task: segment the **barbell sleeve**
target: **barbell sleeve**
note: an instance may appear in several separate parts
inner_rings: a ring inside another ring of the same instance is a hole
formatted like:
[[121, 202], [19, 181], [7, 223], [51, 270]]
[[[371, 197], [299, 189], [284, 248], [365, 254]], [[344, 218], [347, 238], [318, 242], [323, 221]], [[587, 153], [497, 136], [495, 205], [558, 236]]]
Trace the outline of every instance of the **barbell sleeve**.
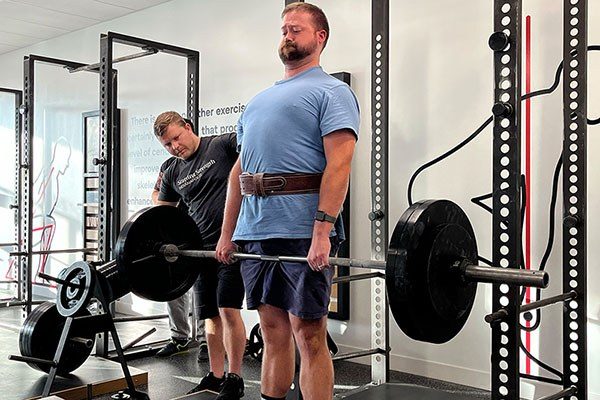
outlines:
[[466, 280], [470, 281], [486, 283], [501, 284], [515, 285], [540, 288], [547, 288], [549, 281], [549, 277], [548, 273], [544, 271], [510, 268], [503, 268], [474, 265], [462, 262], [460, 268]]

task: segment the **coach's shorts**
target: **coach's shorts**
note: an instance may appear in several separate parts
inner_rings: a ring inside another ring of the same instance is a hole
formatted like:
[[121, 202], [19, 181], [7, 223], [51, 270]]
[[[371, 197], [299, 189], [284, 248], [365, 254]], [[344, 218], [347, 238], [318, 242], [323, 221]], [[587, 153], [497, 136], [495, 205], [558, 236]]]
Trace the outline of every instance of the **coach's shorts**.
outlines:
[[[256, 309], [262, 304], [267, 304], [284, 310], [300, 318], [307, 319], [318, 319], [328, 314], [328, 310], [330, 299], [333, 268], [328, 268], [319, 272], [311, 270], [307, 263], [296, 263], [253, 260], [241, 260], [241, 270], [246, 292], [246, 303], [248, 309]], [[254, 254], [307, 257], [311, 243], [311, 239], [269, 239], [260, 241], [246, 241], [242, 243], [244, 252]], [[339, 246], [336, 236], [332, 240], [331, 255], [336, 254]]]
[[212, 260], [208, 259], [203, 261], [200, 267], [200, 273], [193, 290], [195, 298], [195, 303], [197, 318], [202, 320], [215, 317], [219, 315], [219, 308], [229, 308], [242, 309], [244, 294], [244, 287], [240, 271], [240, 264], [236, 263], [229, 265], [220, 264], [217, 260]]

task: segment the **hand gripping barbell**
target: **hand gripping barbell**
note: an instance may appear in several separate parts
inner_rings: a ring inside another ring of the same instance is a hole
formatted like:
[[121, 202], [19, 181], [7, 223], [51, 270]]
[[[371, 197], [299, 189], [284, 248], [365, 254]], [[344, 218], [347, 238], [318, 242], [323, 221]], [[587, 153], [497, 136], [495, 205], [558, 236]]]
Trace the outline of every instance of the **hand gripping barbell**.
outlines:
[[[434, 343], [444, 343], [453, 338], [464, 326], [474, 302], [478, 282], [546, 288], [549, 280], [548, 274], [542, 271], [487, 267], [476, 264], [478, 254], [474, 232], [468, 218], [459, 206], [449, 200], [428, 200], [413, 204], [400, 218], [392, 235], [385, 261], [344, 258], [330, 258], [330, 265], [385, 270], [387, 293], [391, 311], [399, 327], [412, 339]], [[196, 250], [202, 245], [201, 235], [190, 217], [176, 208], [168, 206], [157, 206], [140, 211], [126, 223], [119, 237], [116, 250], [119, 275], [131, 282], [133, 292], [143, 297], [154, 300], [166, 300], [165, 291], [180, 288], [184, 293], [197, 278], [201, 265], [189, 261], [198, 258], [215, 258], [215, 251]], [[307, 262], [306, 257], [233, 253], [234, 257], [241, 260], [261, 260], [277, 262]]]

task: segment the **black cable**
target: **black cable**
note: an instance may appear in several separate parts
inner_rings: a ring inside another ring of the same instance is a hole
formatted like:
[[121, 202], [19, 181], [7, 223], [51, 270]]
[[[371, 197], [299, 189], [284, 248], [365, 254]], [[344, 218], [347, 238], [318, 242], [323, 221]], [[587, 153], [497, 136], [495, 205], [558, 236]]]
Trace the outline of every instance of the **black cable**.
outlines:
[[[562, 169], [562, 153], [561, 153], [554, 170], [549, 209], [549, 226], [547, 243], [545, 251], [539, 266], [539, 270], [544, 271], [552, 251], [555, 233], [555, 216], [558, 194], [558, 187], [561, 169]], [[538, 329], [541, 323], [541, 309], [536, 309], [535, 324], [529, 327], [521, 325], [521, 329], [527, 332], [532, 332]], [[536, 288], [536, 298], [541, 300], [541, 289]]]
[[481, 256], [478, 256], [478, 260], [490, 266], [493, 266], [493, 263], [489, 260]]
[[553, 374], [561, 379], [564, 379], [563, 373], [562, 373], [556, 369], [541, 361], [532, 355], [525, 347], [522, 342], [521, 340], [519, 346], [524, 353], [533, 361], [540, 367]]
[[493, 213], [493, 209], [481, 201], [486, 200], [493, 197], [493, 193], [487, 193], [489, 194], [480, 195], [482, 196], [473, 197], [470, 201], [479, 206], [490, 213]]
[[536, 381], [553, 384], [558, 385], [563, 385], [565, 380], [561, 379], [547, 378], [547, 377], [531, 375], [530, 374], [520, 373], [519, 376], [524, 379], [534, 380]]
[[[520, 218], [521, 240], [523, 237], [523, 233], [526, 211], [528, 207], [527, 200], [527, 188], [524, 174], [522, 174], [521, 177], [520, 191], [521, 197], [521, 208]], [[520, 252], [520, 265], [517, 267], [520, 269], [525, 269], [525, 259], [523, 245], [523, 241], [522, 239], [519, 246]], [[519, 304], [521, 304], [526, 294], [526, 287], [522, 286], [520, 291]]]
[[559, 180], [563, 162], [562, 151], [556, 165], [553, 176], [552, 191], [550, 205], [548, 242], [544, 254], [540, 263], [539, 269], [543, 271], [545, 268], [548, 260], [550, 256], [552, 250], [554, 237], [555, 227], [555, 213], [557, 202], [558, 192], [558, 188]]
[[521, 99], [524, 100], [530, 99], [542, 95], [550, 94], [555, 91], [560, 83], [563, 67], [563, 62], [561, 61], [558, 66], [553, 84], [548, 88], [532, 92], [522, 95]]
[[[443, 160], [462, 148], [480, 134], [493, 120], [493, 116], [488, 118], [475, 132], [457, 145], [445, 153], [423, 165], [414, 172], [409, 181], [408, 188], [408, 201], [410, 207], [413, 204], [412, 197], [412, 189], [416, 178], [422, 171]], [[555, 75], [554, 81], [550, 87], [525, 94], [521, 98], [522, 101], [536, 97], [553, 93], [559, 86], [562, 74], [563, 66], [563, 62], [561, 61], [558, 66]], [[600, 124], [600, 117], [592, 120], [587, 119], [589, 125], [595, 125]], [[600, 45], [592, 45], [588, 47], [588, 51], [600, 51]], [[486, 209], [490, 208], [489, 207], [476, 203]], [[475, 202], [472, 198], [471, 201]]]
[[411, 207], [413, 203], [412, 198], [412, 189], [414, 182], [416, 178], [422, 171], [439, 162], [450, 156], [459, 150], [470, 142], [478, 136], [487, 126], [491, 124], [493, 120], [493, 116], [490, 116], [479, 128], [468, 137], [448, 151], [418, 168], [413, 174], [410, 178], [407, 191], [408, 193], [408, 203]]

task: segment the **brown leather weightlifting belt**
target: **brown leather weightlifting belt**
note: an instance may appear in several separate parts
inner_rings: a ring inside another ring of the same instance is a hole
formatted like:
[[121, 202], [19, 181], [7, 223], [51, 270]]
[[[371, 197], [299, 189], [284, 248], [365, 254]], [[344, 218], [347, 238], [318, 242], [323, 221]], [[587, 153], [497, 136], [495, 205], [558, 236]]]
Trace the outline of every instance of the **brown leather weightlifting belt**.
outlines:
[[307, 174], [303, 173], [260, 173], [252, 174], [244, 172], [239, 177], [242, 195], [248, 196], [253, 195], [262, 197], [266, 196], [294, 194], [319, 193], [322, 173]]

